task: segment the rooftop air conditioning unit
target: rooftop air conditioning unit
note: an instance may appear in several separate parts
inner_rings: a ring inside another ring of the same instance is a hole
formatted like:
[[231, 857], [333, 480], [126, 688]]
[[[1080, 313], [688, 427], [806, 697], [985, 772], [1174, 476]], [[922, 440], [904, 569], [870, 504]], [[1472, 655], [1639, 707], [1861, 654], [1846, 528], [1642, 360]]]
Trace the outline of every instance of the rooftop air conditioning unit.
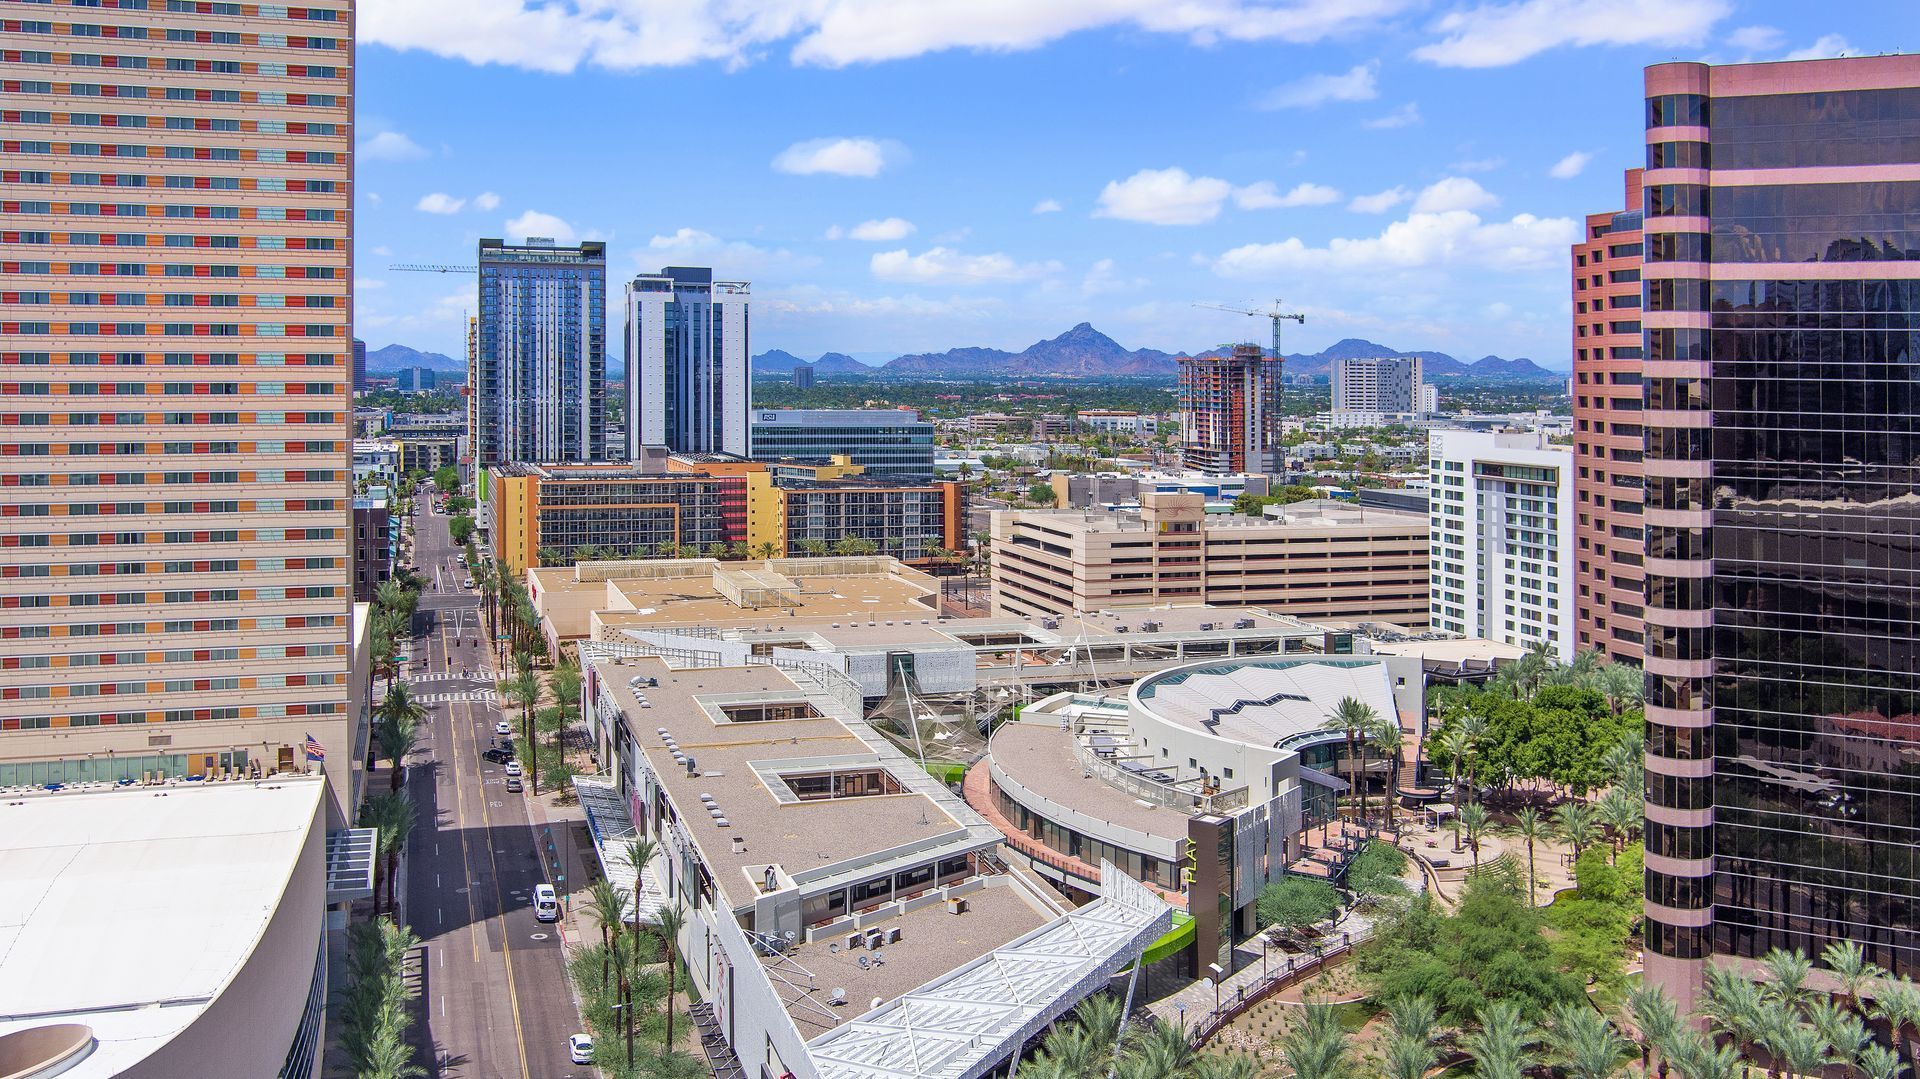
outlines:
[[1255, 627], [1255, 619], [1248, 617], [1244, 617], [1236, 620], [1233, 628], [1240, 629], [1249, 629]]
[[1118, 633], [1127, 633], [1130, 631], [1130, 627], [1126, 625], [1117, 625], [1114, 630]]
[[951, 897], [946, 900], [946, 909], [949, 914], [959, 915], [967, 913], [970, 908], [970, 901], [963, 897]]
[[1199, 628], [1202, 632], [1213, 631], [1216, 627], [1216, 623], [1210, 622], [1205, 622], [1200, 624]]
[[1158, 621], [1148, 621], [1142, 623], [1140, 628], [1142, 632], [1149, 633], [1156, 633], [1161, 631], [1163, 627], [1162, 623]]

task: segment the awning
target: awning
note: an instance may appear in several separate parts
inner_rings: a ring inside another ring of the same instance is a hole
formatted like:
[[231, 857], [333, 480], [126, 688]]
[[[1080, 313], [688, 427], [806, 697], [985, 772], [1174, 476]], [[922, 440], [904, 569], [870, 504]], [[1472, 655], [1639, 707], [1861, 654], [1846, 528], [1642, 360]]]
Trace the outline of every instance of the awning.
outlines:
[[[575, 775], [572, 781], [584, 812], [603, 876], [617, 888], [632, 896], [637, 875], [626, 854], [627, 842], [639, 836], [627, 806], [613, 781], [605, 777]], [[658, 852], [648, 864], [636, 905], [630, 905], [626, 921], [630, 923], [651, 921], [666, 904], [667, 898], [659, 885], [664, 879], [664, 858]]]
[[375, 864], [377, 856], [377, 830], [372, 828], [347, 828], [328, 832], [326, 839], [327, 892], [326, 903], [332, 905], [371, 897], [374, 893]]

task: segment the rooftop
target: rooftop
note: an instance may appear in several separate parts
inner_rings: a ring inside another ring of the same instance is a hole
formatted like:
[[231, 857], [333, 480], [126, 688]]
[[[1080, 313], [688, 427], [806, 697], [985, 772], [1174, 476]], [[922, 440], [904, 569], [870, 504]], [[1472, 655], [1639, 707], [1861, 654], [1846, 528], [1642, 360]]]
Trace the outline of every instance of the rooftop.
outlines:
[[[1210, 514], [1203, 520], [1207, 534], [1229, 530], [1243, 530], [1282, 535], [1364, 528], [1414, 529], [1424, 534], [1428, 526], [1428, 514], [1375, 506], [1362, 507], [1342, 500], [1314, 499], [1288, 505], [1281, 517], [1253, 517], [1240, 514]], [[1147, 523], [1139, 510], [1026, 510], [1010, 511], [1017, 522], [1030, 521], [1066, 531], [1091, 534], [1148, 531]]]
[[[992, 761], [1016, 782], [1044, 798], [1094, 819], [1175, 842], [1187, 839], [1189, 814], [1140, 799], [1091, 774], [1074, 751], [1073, 734], [1052, 722], [1010, 722], [996, 729], [991, 744]], [[1119, 724], [1124, 727], [1124, 713]]]
[[1289, 739], [1321, 730], [1341, 700], [1352, 697], [1370, 706], [1380, 718], [1398, 715], [1384, 663], [1364, 657], [1315, 658], [1241, 660], [1179, 667], [1139, 680], [1131, 691], [1142, 706], [1163, 719], [1199, 732], [1263, 746], [1276, 746]]
[[78, 1023], [90, 1027], [99, 1044], [95, 1052], [63, 1075], [78, 1079], [119, 1075], [186, 1029], [219, 996], [248, 960], [275, 912], [319, 815], [324, 777], [280, 776], [266, 781], [85, 788], [8, 797], [0, 811], [0, 961], [0, 1035], [49, 1024]]
[[[753, 903], [766, 866], [775, 865], [784, 876], [804, 883], [840, 873], [846, 865], [873, 866], [905, 846], [922, 852], [947, 843], [968, 847], [980, 838], [998, 839], [998, 833], [858, 719], [839, 719], [839, 703], [813, 686], [802, 686], [779, 667], [768, 665], [674, 669], [660, 658], [603, 656], [593, 661], [598, 683], [629, 722], [636, 744], [682, 814], [685, 828], [715, 874], [715, 884], [731, 907]], [[781, 777], [796, 773], [871, 771], [877, 768], [891, 775], [897, 792], [801, 800]], [[761, 708], [770, 705], [798, 705], [803, 718], [729, 719], [724, 707]], [[696, 812], [703, 805], [713, 806], [727, 823]], [[686, 766], [673, 758], [676, 750], [691, 760]]]

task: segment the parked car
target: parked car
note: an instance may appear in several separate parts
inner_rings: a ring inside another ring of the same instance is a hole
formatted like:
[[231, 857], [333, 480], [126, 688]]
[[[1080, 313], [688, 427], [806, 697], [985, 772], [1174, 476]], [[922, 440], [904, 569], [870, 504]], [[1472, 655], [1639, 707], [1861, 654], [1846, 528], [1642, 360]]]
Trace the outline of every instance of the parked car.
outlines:
[[510, 793], [518, 793], [524, 791], [524, 786], [522, 778], [517, 775], [508, 775], [505, 782], [506, 790]]
[[495, 723], [494, 728], [494, 734], [498, 736], [505, 737], [511, 736], [513, 732], [512, 725], [507, 721], [503, 719]]
[[512, 749], [495, 746], [484, 750], [481, 754], [484, 760], [495, 763], [505, 763], [514, 759], [514, 753]]
[[577, 1033], [570, 1036], [568, 1040], [569, 1053], [571, 1062], [577, 1064], [593, 1064], [593, 1041], [590, 1035], [583, 1033]]
[[504, 765], [504, 769], [507, 776], [512, 777], [516, 777], [523, 774], [523, 768], [520, 762], [516, 759], [508, 759]]
[[533, 890], [533, 906], [537, 921], [555, 923], [560, 917], [560, 909], [555, 889], [550, 884], [537, 884]]

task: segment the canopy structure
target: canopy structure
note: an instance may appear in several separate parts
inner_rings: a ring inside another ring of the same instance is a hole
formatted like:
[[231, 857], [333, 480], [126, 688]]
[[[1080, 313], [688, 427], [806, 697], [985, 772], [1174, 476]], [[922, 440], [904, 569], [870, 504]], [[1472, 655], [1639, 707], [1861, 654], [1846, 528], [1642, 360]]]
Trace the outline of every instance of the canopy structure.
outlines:
[[577, 776], [572, 780], [580, 803], [585, 812], [592, 840], [605, 878], [622, 892], [634, 898], [626, 920], [630, 922], [650, 922], [666, 904], [667, 898], [659, 884], [664, 878], [662, 856], [657, 852], [648, 866], [638, 896], [634, 896], [636, 879], [640, 877], [626, 855], [627, 843], [638, 836], [627, 805], [613, 781], [601, 776]]
[[1172, 910], [1144, 886], [1103, 861], [1101, 898], [808, 1042], [810, 1054], [820, 1079], [892, 1079], [915, 1076], [931, 1079], [974, 1079], [991, 1071], [1028, 1040], [1134, 960], [1172, 925]]

